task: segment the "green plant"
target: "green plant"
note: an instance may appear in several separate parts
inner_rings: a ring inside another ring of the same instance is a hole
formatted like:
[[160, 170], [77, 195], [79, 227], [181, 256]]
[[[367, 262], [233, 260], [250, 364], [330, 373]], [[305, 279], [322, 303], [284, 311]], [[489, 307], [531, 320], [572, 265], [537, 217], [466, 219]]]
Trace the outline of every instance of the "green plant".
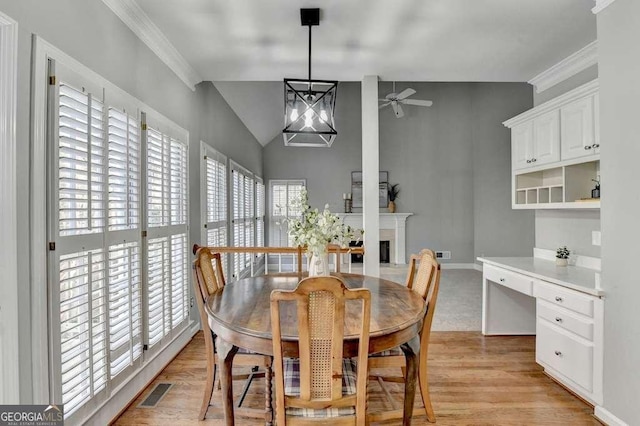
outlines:
[[399, 184], [395, 184], [391, 185], [392, 184], [387, 184], [388, 188], [387, 187], [388, 193], [389, 201], [395, 201], [400, 191], [399, 187], [398, 189]]
[[571, 252], [570, 251], [566, 246], [564, 246], [559, 248], [558, 248], [556, 252], [556, 257], [560, 259], [568, 259]]

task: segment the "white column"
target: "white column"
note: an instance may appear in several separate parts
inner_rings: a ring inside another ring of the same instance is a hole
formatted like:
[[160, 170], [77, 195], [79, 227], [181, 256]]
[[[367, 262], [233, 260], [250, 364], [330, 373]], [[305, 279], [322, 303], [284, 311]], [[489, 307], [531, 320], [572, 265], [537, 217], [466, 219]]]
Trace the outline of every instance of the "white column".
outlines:
[[379, 183], [379, 139], [378, 82], [378, 76], [365, 76], [362, 81], [361, 91], [362, 95], [362, 148], [363, 212], [364, 246], [365, 251], [363, 268], [364, 274], [379, 277], [379, 259], [380, 253], [379, 240], [379, 197], [378, 193]]

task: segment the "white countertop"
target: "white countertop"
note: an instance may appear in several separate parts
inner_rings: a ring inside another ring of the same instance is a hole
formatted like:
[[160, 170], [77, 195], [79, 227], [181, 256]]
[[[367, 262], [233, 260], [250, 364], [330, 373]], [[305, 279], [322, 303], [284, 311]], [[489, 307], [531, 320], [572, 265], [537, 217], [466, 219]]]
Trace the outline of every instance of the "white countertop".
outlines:
[[533, 257], [492, 257], [484, 258], [478, 257], [479, 261], [549, 282], [581, 292], [596, 296], [604, 296], [605, 292], [602, 289], [596, 288], [596, 275], [600, 272], [595, 270], [581, 267], [571, 266], [562, 267], [556, 266], [554, 261], [551, 261]]

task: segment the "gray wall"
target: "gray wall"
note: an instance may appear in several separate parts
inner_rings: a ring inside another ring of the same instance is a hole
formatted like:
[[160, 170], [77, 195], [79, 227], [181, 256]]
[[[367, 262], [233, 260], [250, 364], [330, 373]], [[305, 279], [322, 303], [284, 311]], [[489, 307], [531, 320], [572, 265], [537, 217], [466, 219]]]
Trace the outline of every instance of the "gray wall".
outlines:
[[630, 425], [640, 425], [640, 410], [638, 404], [640, 392], [640, 322], [638, 318], [638, 303], [640, 296], [637, 267], [640, 256], [640, 224], [639, 218], [640, 204], [638, 169], [640, 121], [640, 109], [638, 101], [640, 97], [640, 53], [638, 49], [640, 4], [637, 0], [618, 0], [597, 15], [599, 43], [601, 119], [601, 169], [605, 183], [602, 202], [602, 280], [606, 295], [605, 305], [604, 356], [604, 408]]
[[[0, 10], [18, 22], [19, 28], [18, 76], [17, 157], [18, 180], [23, 188], [28, 187], [30, 179], [30, 120], [31, 36], [35, 33], [83, 64], [185, 128], [190, 132], [191, 165], [190, 184], [192, 206], [199, 206], [199, 162], [197, 156], [199, 140], [203, 138], [240, 162], [261, 172], [261, 147], [230, 110], [216, 91], [200, 87], [194, 93], [142, 43], [101, 0], [74, 1], [70, 0], [44, 1], [38, 0], [0, 0]], [[31, 283], [29, 265], [30, 206], [29, 191], [18, 191], [18, 233], [21, 237], [16, 248], [18, 254], [20, 343], [20, 401], [26, 403], [32, 402], [31, 351], [31, 286], [46, 286], [46, 283]], [[191, 209], [192, 237], [197, 234], [200, 218], [199, 209]], [[202, 110], [202, 105], [209, 105], [208, 109]], [[197, 314], [192, 311], [192, 317], [197, 319]]]
[[513, 210], [511, 206], [511, 143], [510, 130], [501, 125], [504, 120], [531, 108], [532, 91], [529, 85], [518, 83], [476, 83], [472, 89], [472, 136], [473, 140], [474, 232], [474, 257], [483, 256], [531, 256], [534, 239], [533, 211]]
[[[600, 257], [600, 247], [591, 245], [591, 231], [600, 229], [600, 211], [565, 210], [559, 211], [535, 210], [535, 247], [554, 250], [561, 246], [566, 246], [576, 254], [593, 257]], [[534, 102], [536, 106], [563, 94], [597, 78], [598, 78], [598, 65], [593, 65], [568, 79], [540, 93], [534, 93]]]
[[534, 106], [537, 106], [558, 96], [597, 78], [598, 78], [598, 64], [591, 66], [569, 78], [553, 86], [542, 92], [538, 93], [534, 90]]
[[558, 247], [567, 246], [571, 251], [573, 255], [587, 256], [600, 258], [601, 251], [601, 247], [592, 245], [592, 231], [600, 231], [600, 211], [596, 210], [536, 210], [535, 217], [536, 227], [535, 234], [536, 247], [555, 251]]
[[[389, 181], [400, 184], [401, 193], [397, 201], [398, 212], [413, 212], [407, 223], [407, 253], [415, 252], [425, 247], [452, 251], [452, 263], [473, 263], [477, 254], [496, 255], [530, 255], [534, 237], [532, 212], [510, 210], [510, 134], [501, 122], [532, 107], [531, 87], [525, 84], [503, 83], [404, 83], [395, 85], [398, 92], [409, 86], [418, 91], [413, 98], [434, 100], [432, 108], [405, 107], [405, 118], [396, 119], [389, 107], [380, 111], [380, 170], [389, 172]], [[339, 135], [331, 149], [285, 148], [279, 135], [264, 150], [264, 174], [266, 179], [307, 179], [312, 205], [319, 207], [328, 202], [334, 211], [343, 211], [341, 193], [350, 191], [350, 172], [361, 169], [361, 152], [360, 92], [358, 83], [340, 83], [335, 120]], [[380, 96], [392, 91], [391, 83], [380, 82]]]

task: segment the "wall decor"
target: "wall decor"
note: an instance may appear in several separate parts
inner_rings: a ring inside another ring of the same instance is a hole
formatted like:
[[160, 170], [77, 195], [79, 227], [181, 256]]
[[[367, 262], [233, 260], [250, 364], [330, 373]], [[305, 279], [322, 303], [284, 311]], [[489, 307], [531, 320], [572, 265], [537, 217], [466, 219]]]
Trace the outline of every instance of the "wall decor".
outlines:
[[[351, 171], [352, 201], [352, 208], [363, 208], [362, 187], [362, 171]], [[388, 205], [388, 193], [387, 189], [388, 185], [388, 172], [384, 171], [379, 172], [379, 208], [386, 208]]]

